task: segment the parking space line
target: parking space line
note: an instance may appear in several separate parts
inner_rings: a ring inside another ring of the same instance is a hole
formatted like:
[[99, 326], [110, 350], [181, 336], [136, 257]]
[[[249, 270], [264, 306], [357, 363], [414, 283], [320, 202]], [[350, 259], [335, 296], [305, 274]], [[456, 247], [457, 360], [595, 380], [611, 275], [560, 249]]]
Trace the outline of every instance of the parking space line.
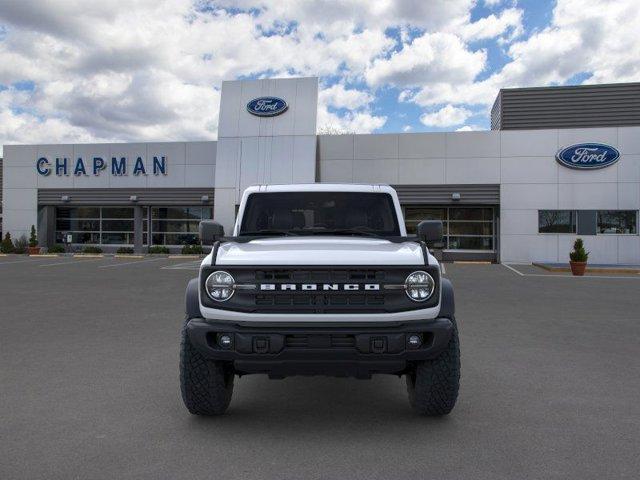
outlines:
[[96, 267], [99, 268], [111, 268], [124, 266], [137, 264], [146, 263], [162, 260], [165, 258], [154, 258], [152, 259], [141, 260], [135, 261], [118, 263], [107, 265], [103, 265]]
[[104, 260], [104, 256], [100, 258], [80, 259], [73, 259], [69, 261], [46, 264], [40, 265], [40, 267], [46, 267], [62, 265], [71, 265], [82, 264], [97, 261]]
[[524, 276], [526, 275], [516, 269], [505, 263], [502, 263], [503, 266], [514, 272], [520, 276]]
[[20, 260], [16, 261], [2, 262], [0, 262], [0, 265], [6, 265], [24, 263], [34, 263], [38, 260], [43, 260], [43, 258], [35, 258], [29, 257], [29, 259]]
[[161, 267], [159, 268], [164, 269], [189, 270], [198, 270], [200, 266], [201, 262], [202, 261], [197, 261], [193, 262], [186, 262], [173, 265], [169, 265]]

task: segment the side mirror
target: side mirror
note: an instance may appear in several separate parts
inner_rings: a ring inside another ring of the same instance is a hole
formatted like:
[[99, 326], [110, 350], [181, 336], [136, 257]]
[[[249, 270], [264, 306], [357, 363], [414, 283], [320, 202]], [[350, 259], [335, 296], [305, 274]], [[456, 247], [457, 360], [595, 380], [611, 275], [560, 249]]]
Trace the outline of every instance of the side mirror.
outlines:
[[424, 220], [418, 224], [417, 229], [417, 235], [420, 240], [426, 243], [430, 243], [441, 242], [443, 238], [443, 225], [442, 221], [438, 220]]
[[219, 239], [224, 236], [224, 227], [217, 222], [210, 220], [202, 220], [199, 225], [199, 234], [201, 243], [203, 246], [208, 245], [212, 245]]

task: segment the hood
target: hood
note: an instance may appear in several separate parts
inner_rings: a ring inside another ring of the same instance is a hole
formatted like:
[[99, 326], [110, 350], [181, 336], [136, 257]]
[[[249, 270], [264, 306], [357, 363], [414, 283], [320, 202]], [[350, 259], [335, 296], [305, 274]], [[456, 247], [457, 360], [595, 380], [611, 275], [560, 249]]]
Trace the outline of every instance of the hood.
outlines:
[[[221, 244], [218, 250], [216, 263], [220, 265], [380, 265], [424, 265], [423, 251], [418, 243], [409, 241], [400, 243], [395, 243], [382, 239], [355, 237], [323, 237], [315, 236], [306, 238], [296, 237], [279, 237], [255, 240], [245, 243], [230, 242]], [[430, 263], [436, 261], [430, 256]]]

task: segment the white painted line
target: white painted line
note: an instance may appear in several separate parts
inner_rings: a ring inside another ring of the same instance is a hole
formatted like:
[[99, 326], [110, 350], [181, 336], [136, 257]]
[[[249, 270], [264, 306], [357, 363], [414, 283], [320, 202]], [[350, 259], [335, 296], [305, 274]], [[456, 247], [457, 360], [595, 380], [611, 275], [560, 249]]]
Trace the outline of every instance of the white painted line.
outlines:
[[446, 269], [444, 263], [442, 263], [440, 264], [441, 268], [442, 274], [446, 274]]
[[505, 263], [502, 263], [503, 266], [514, 272], [520, 276], [524, 276], [526, 275], [516, 269]]
[[200, 266], [201, 261], [197, 261], [195, 262], [190, 262], [180, 263], [178, 264], [161, 267], [161, 269], [167, 269], [188, 270], [198, 270]]
[[15, 261], [5, 262], [0, 262], [0, 265], [19, 264], [20, 263], [34, 263], [38, 260], [42, 260], [29, 257], [29, 259]]
[[[40, 267], [45, 267], [61, 265], [74, 265], [87, 263], [97, 261], [104, 260], [104, 256], [99, 258], [89, 258], [76, 261], [73, 261], [73, 259], [69, 261], [47, 264], [40, 265]], [[73, 258], [77, 258], [79, 257], [75, 257]]]
[[125, 266], [129, 265], [145, 263], [152, 262], [160, 260], [162, 260], [162, 258], [154, 258], [152, 259], [142, 260], [127, 262], [118, 263], [107, 265], [103, 265], [97, 267], [99, 268], [111, 268]]

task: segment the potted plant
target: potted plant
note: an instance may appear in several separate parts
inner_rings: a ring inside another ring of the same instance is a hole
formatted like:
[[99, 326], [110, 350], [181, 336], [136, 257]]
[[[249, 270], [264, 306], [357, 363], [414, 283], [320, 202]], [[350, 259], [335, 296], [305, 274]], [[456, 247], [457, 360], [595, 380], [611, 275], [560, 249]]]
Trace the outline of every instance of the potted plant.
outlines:
[[570, 254], [570, 265], [573, 276], [583, 276], [585, 272], [587, 264], [589, 253], [585, 251], [585, 250], [582, 238], [577, 238], [574, 243], [573, 250]]
[[36, 226], [32, 225], [31, 228], [29, 240], [28, 253], [30, 255], [38, 255], [40, 252], [40, 247], [38, 247], [38, 241], [35, 227]]

